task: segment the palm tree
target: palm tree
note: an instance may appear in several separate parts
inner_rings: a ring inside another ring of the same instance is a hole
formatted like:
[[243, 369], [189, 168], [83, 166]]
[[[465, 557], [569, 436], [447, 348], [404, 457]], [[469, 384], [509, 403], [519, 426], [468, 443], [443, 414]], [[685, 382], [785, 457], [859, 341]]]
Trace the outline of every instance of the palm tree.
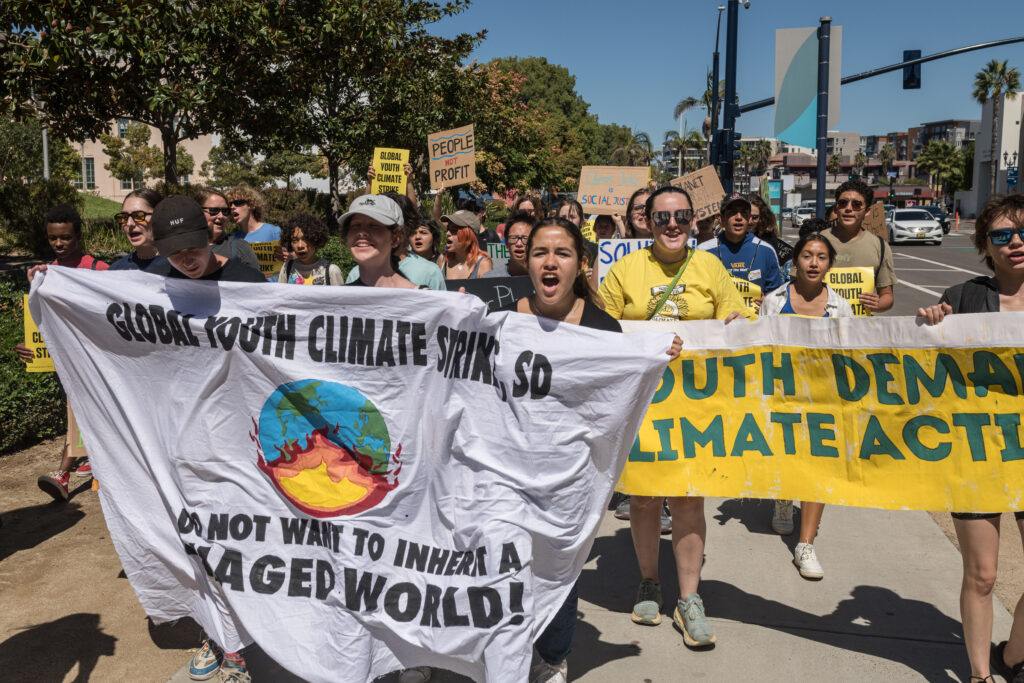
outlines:
[[771, 157], [771, 144], [768, 140], [760, 139], [749, 146], [750, 151], [748, 156], [752, 169], [760, 172], [766, 169]]
[[[718, 111], [712, 112], [713, 87], [712, 82], [712, 74], [709, 69], [706, 76], [707, 86], [701, 98], [687, 97], [676, 103], [673, 112], [673, 118], [678, 119], [694, 108], [699, 108], [704, 110], [706, 114], [701, 131], [705, 140], [706, 152], [710, 155], [710, 148], [706, 145], [711, 136], [712, 120], [717, 120]], [[719, 85], [719, 109], [724, 99], [724, 92], [725, 80], [720, 80]]]
[[828, 171], [834, 175], [839, 173], [841, 169], [842, 159], [841, 155], [839, 153], [835, 153], [827, 160], [827, 167]]
[[989, 61], [985, 68], [975, 75], [974, 88], [971, 95], [982, 105], [992, 98], [993, 108], [990, 155], [990, 195], [994, 195], [996, 191], [996, 183], [999, 154], [997, 147], [1000, 113], [1001, 94], [1005, 94], [1008, 99], [1012, 99], [1020, 89], [1020, 80], [1018, 70], [1014, 67], [1009, 67], [1006, 60], [1000, 62], [994, 59]]
[[664, 140], [664, 147], [667, 153], [673, 154], [677, 155], [677, 175], [680, 176], [684, 174], [684, 165], [683, 154], [684, 150], [683, 139], [676, 130], [665, 131]]
[[624, 144], [613, 149], [610, 156], [613, 164], [618, 160], [622, 165], [633, 166], [648, 165], [653, 156], [652, 146], [648, 134], [643, 132], [633, 132], [629, 140]]
[[882, 165], [884, 173], [887, 175], [890, 170], [896, 155], [894, 147], [891, 143], [886, 143], [879, 152], [878, 158]]
[[699, 131], [695, 130], [684, 131], [684, 135], [681, 140], [683, 147], [683, 171], [686, 172], [686, 162], [685, 155], [687, 149], [703, 150], [706, 145], [706, 141]]
[[963, 154], [950, 142], [936, 139], [929, 142], [917, 159], [917, 166], [921, 170], [930, 174], [930, 184], [943, 190], [943, 194], [946, 194], [945, 189], [950, 181], [956, 180], [958, 176], [962, 174], [963, 164]]
[[858, 176], [862, 176], [867, 163], [867, 158], [865, 154], [859, 151], [855, 156], [853, 162], [854, 167], [856, 172]]

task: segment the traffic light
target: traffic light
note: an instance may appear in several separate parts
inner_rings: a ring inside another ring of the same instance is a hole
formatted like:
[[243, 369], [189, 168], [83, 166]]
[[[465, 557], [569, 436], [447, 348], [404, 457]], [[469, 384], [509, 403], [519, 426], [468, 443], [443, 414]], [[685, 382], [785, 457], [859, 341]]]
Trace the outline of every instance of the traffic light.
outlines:
[[[920, 89], [921, 85], [921, 63], [910, 66], [903, 66], [903, 89]], [[921, 50], [904, 50], [903, 57], [904, 62], [921, 58]]]
[[729, 147], [732, 151], [732, 159], [735, 161], [740, 159], [740, 155], [741, 145], [740, 140], [742, 136], [738, 131], [729, 131], [731, 145], [730, 143]]
[[889, 179], [889, 203], [894, 205], [895, 201], [894, 179], [891, 176]]

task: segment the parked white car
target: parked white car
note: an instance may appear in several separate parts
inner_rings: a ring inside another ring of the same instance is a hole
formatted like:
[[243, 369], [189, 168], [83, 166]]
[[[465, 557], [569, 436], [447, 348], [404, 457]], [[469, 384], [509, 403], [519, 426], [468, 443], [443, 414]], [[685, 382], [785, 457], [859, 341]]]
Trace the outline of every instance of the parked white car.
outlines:
[[794, 210], [792, 221], [793, 227], [798, 228], [802, 225], [805, 220], [812, 218], [816, 215], [816, 209], [813, 207], [801, 207]]
[[943, 237], [943, 230], [940, 222], [928, 212], [920, 209], [895, 209], [887, 214], [886, 218], [889, 243], [894, 244], [913, 241], [931, 242], [941, 245]]

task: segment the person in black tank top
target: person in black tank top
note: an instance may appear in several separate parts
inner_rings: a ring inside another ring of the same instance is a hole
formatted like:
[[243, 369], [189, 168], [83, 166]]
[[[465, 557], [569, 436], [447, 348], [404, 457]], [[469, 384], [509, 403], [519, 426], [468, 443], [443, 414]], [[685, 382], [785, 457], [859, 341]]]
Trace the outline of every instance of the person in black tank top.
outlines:
[[[963, 557], [964, 572], [960, 601], [965, 645], [971, 667], [970, 681], [987, 681], [992, 667], [1007, 681], [1024, 681], [1024, 597], [1017, 603], [1009, 639], [994, 647], [990, 644], [993, 624], [991, 587], [996, 580], [1001, 514], [964, 511], [951, 514]], [[994, 271], [994, 277], [978, 277], [945, 290], [938, 304], [918, 310], [917, 316], [929, 325], [936, 325], [949, 314], [1024, 311], [1024, 194], [992, 196], [982, 208], [975, 226], [974, 244], [988, 267]], [[1024, 539], [1024, 510], [1015, 512], [1015, 521]]]

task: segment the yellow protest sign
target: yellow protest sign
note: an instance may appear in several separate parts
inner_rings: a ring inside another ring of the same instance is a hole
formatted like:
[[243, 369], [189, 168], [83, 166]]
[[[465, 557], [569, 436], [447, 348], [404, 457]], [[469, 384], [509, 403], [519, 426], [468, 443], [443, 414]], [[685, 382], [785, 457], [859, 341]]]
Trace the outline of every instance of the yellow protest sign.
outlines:
[[597, 241], [594, 230], [595, 219], [588, 219], [583, 222], [581, 226], [581, 232], [584, 238], [592, 242], [596, 242]]
[[683, 338], [683, 356], [668, 365], [630, 454], [617, 490], [647, 496], [697, 495], [810, 500], [826, 503], [878, 508], [990, 512], [1024, 510], [1024, 442], [1021, 431], [1024, 360], [1019, 334], [1024, 314], [950, 315], [940, 326], [919, 326], [913, 318], [771, 318], [728, 326], [712, 321], [676, 323], [622, 322], [625, 331], [674, 331]]
[[42, 336], [31, 316], [28, 303], [28, 294], [23, 296], [23, 309], [24, 343], [27, 348], [33, 352], [33, 359], [25, 364], [26, 371], [31, 373], [50, 372], [55, 372], [54, 363], [49, 354]]
[[732, 277], [732, 280], [748, 308], [756, 314], [759, 310], [759, 305], [757, 302], [762, 296], [762, 289], [759, 285], [737, 277]]
[[476, 170], [474, 126], [472, 124], [460, 128], [438, 132], [428, 136], [429, 169], [431, 189], [436, 190], [474, 182], [477, 180]]
[[266, 242], [253, 242], [249, 243], [259, 262], [260, 269], [263, 274], [268, 277], [272, 276], [278, 273], [283, 266], [283, 261], [277, 257], [280, 241], [268, 241]]
[[860, 295], [865, 292], [873, 292], [875, 288], [873, 267], [844, 267], [842, 268], [831, 268], [826, 275], [826, 284], [834, 290], [850, 304], [855, 316], [870, 316], [872, 312], [859, 301]]
[[404, 167], [408, 162], [410, 151], [405, 149], [383, 148], [375, 148], [373, 154], [373, 167], [375, 171], [375, 175], [371, 185], [371, 193], [378, 194], [391, 191], [401, 194], [406, 193], [407, 177]]

